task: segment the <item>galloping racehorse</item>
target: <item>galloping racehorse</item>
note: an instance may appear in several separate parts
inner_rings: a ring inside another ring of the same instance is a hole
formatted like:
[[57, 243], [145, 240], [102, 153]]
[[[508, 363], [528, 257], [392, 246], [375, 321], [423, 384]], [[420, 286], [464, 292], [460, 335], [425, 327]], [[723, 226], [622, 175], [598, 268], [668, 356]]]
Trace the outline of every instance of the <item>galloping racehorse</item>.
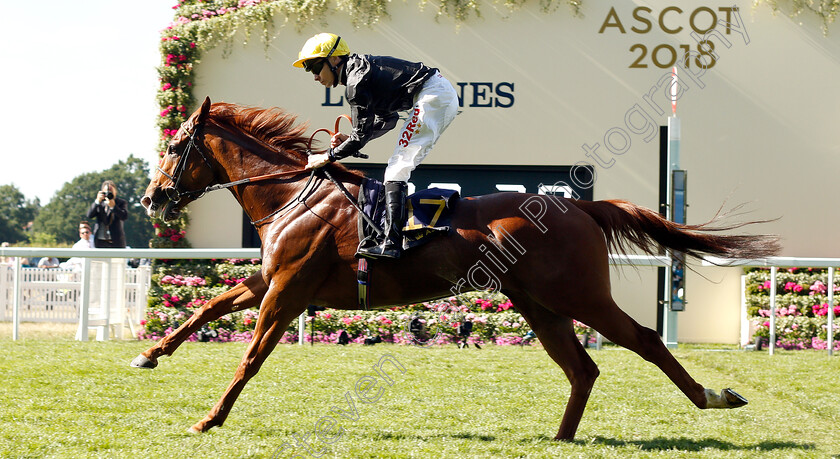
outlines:
[[[735, 258], [753, 258], [773, 255], [779, 250], [776, 237], [714, 234], [720, 230], [741, 226], [678, 225], [664, 219], [654, 212], [625, 201], [585, 201], [519, 193], [501, 193], [459, 200], [454, 207], [449, 233], [405, 254], [401, 260], [373, 260], [377, 281], [370, 300], [375, 308], [451, 296], [454, 284], [460, 289], [484, 251], [495, 246], [505, 270], [497, 270], [498, 287], [510, 300], [535, 332], [549, 355], [563, 370], [571, 383], [571, 393], [556, 439], [572, 440], [599, 370], [575, 336], [572, 319], [586, 323], [613, 342], [631, 350], [660, 368], [697, 408], [735, 408], [748, 402], [728, 388], [719, 393], [697, 383], [669, 352], [656, 332], [640, 325], [617, 306], [610, 294], [608, 248], [623, 253], [628, 243], [654, 255], [663, 247], [695, 256], [706, 254]], [[335, 185], [303, 169], [307, 161], [305, 126], [296, 125], [295, 118], [277, 109], [265, 110], [221, 103], [211, 104], [209, 98], [177, 131], [141, 202], [150, 216], [162, 214], [165, 219], [175, 219], [182, 208], [212, 185], [227, 186], [258, 230], [262, 243], [262, 270], [203, 306], [177, 330], [133, 360], [133, 367], [154, 368], [160, 355], [171, 355], [184, 340], [206, 323], [231, 312], [259, 306], [260, 312], [253, 338], [227, 390], [209, 414], [190, 428], [200, 433], [223, 424], [240, 392], [261, 366], [291, 322], [311, 304], [347, 309], [357, 309], [357, 211]], [[364, 176], [335, 162], [326, 166], [333, 177], [356, 196]], [[506, 246], [513, 260], [502, 257]]]

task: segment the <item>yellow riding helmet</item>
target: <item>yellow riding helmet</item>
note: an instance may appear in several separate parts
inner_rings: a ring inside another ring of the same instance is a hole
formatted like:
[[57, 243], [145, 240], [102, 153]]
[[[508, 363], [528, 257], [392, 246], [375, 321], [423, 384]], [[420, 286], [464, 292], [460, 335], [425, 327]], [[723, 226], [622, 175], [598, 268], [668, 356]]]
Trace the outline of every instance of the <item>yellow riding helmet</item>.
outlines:
[[303, 68], [303, 62], [312, 58], [349, 55], [350, 49], [345, 40], [335, 34], [329, 33], [320, 33], [307, 40], [300, 51], [298, 60], [293, 62], [293, 67]]

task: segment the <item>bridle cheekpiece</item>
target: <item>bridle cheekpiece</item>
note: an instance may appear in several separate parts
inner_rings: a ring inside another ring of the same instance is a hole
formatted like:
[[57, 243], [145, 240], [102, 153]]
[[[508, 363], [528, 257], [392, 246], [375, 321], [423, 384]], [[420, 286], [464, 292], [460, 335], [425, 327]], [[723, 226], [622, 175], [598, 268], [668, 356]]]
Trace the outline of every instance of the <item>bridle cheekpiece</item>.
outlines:
[[183, 196], [189, 197], [196, 196], [196, 199], [208, 191], [208, 187], [196, 190], [182, 192], [179, 188], [180, 182], [186, 166], [188, 159], [190, 153], [193, 149], [199, 153], [202, 159], [207, 166], [212, 172], [212, 167], [203, 151], [198, 146], [196, 139], [200, 126], [196, 126], [189, 138], [187, 146], [185, 150], [180, 156], [174, 171], [171, 175], [165, 171], [158, 165], [157, 170], [172, 182], [172, 187], [162, 188], [169, 202], [173, 204], [178, 204]]

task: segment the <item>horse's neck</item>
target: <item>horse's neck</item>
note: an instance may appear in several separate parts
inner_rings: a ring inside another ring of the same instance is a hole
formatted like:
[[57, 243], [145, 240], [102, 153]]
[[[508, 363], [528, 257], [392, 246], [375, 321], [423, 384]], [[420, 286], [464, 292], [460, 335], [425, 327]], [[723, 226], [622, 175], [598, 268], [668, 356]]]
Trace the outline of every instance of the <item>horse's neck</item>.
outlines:
[[[305, 163], [292, 152], [278, 152], [275, 147], [269, 146], [257, 139], [247, 135], [231, 137], [230, 130], [219, 136], [225, 147], [215, 150], [215, 159], [221, 169], [216, 178], [232, 182], [277, 173], [287, 172], [292, 175], [285, 175], [280, 178], [231, 187], [230, 190], [252, 222], [256, 222], [279, 211], [278, 216], [294, 201], [305, 198], [308, 206], [327, 198], [333, 207], [343, 207], [352, 205], [335, 185], [325, 180], [315, 191], [306, 190], [309, 174], [304, 171]], [[353, 196], [357, 196], [363, 177], [341, 167], [331, 168], [332, 176], [344, 186]], [[264, 158], [277, 159], [270, 162]], [[292, 173], [300, 170], [299, 174]]]
[[[246, 184], [229, 187], [229, 189], [253, 222], [259, 219], [264, 215], [274, 211], [297, 196], [305, 184], [308, 175], [302, 171], [306, 165], [290, 153], [286, 156], [256, 139], [247, 138], [232, 140], [228, 135], [220, 136], [225, 148], [214, 149], [214, 158], [220, 169], [216, 173], [219, 183], [228, 183], [280, 173], [290, 173], [273, 179], [254, 181]], [[275, 159], [277, 161], [270, 161], [265, 158]], [[301, 170], [300, 174], [293, 173]]]

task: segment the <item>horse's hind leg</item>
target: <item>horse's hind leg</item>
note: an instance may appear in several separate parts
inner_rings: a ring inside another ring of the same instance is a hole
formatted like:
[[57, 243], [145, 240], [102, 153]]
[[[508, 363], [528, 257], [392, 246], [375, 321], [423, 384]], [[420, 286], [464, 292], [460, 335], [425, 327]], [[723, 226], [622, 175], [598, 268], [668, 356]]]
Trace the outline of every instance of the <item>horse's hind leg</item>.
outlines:
[[153, 346], [136, 357], [131, 363], [131, 367], [152, 369], [158, 365], [157, 359], [163, 355], [172, 355], [177, 348], [195, 332], [199, 330], [204, 324], [215, 320], [229, 313], [259, 306], [260, 302], [265, 294], [267, 287], [261, 272], [257, 272], [228, 291], [214, 298], [204, 305], [176, 330], [163, 338]]
[[641, 325], [619, 308], [609, 296], [596, 300], [594, 304], [579, 305], [577, 318], [599, 332], [611, 341], [636, 353], [646, 360], [654, 364], [699, 408], [733, 408], [745, 405], [748, 401], [729, 389], [725, 389], [720, 395], [710, 389], [706, 389], [695, 381], [670, 352], [655, 331]]
[[555, 314], [535, 303], [525, 298], [511, 297], [513, 303], [527, 321], [538, 337], [549, 355], [563, 370], [571, 384], [571, 392], [560, 427], [555, 439], [569, 441], [573, 439], [582, 416], [594, 383], [599, 374], [597, 366], [584, 349], [575, 334], [571, 318]]

